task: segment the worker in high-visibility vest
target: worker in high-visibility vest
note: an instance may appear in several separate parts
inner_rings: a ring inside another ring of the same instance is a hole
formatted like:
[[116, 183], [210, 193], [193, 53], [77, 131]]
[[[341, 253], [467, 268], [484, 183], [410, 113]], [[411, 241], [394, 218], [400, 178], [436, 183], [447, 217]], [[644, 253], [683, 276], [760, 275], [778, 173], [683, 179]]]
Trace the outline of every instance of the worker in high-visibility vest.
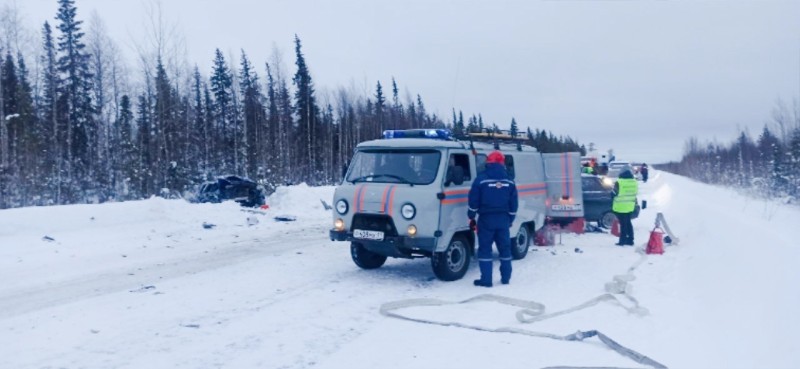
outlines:
[[617, 181], [614, 186], [613, 197], [614, 195], [612, 209], [620, 224], [620, 231], [619, 242], [615, 245], [622, 246], [628, 245], [634, 246], [634, 236], [631, 218], [636, 206], [638, 190], [638, 184], [630, 170], [624, 170]]

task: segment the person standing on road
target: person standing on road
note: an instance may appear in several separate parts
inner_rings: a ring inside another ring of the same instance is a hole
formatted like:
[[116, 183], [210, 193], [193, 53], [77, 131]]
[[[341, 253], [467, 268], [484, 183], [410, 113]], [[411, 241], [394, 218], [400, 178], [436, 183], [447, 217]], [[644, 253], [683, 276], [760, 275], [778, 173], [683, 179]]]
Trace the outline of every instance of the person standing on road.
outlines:
[[630, 246], [634, 245], [634, 235], [631, 221], [631, 217], [636, 205], [636, 199], [638, 192], [638, 183], [634, 178], [630, 170], [625, 169], [621, 174], [615, 185], [612, 195], [614, 196], [612, 209], [619, 221], [620, 225], [620, 233], [619, 242], [615, 245], [622, 246], [628, 245]]
[[[500, 151], [494, 151], [487, 156], [485, 171], [479, 174], [473, 183], [469, 193], [468, 214], [470, 221], [470, 228], [478, 231], [478, 259], [481, 275], [480, 279], [474, 281], [474, 286], [492, 287], [492, 243], [496, 244], [500, 260], [501, 283], [506, 285], [510, 282], [512, 267], [511, 242], [509, 229], [515, 218], [518, 205], [518, 197], [515, 183], [509, 178], [505, 165], [505, 157]], [[477, 225], [475, 219], [478, 215]]]
[[644, 163], [641, 168], [640, 170], [640, 174], [641, 172], [643, 182], [645, 183], [648, 181], [649, 171], [648, 167], [646, 163]]

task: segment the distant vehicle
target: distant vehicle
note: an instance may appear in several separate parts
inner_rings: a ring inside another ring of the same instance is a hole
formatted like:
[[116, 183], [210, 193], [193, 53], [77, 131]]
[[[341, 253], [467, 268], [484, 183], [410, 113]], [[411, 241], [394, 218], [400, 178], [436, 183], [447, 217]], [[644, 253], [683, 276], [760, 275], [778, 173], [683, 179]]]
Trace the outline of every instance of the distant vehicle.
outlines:
[[199, 189], [197, 198], [198, 202], [206, 202], [217, 203], [228, 200], [233, 200], [245, 207], [257, 207], [265, 203], [265, 192], [262, 186], [249, 179], [236, 176], [228, 176], [226, 177], [220, 177], [215, 181], [204, 183]]
[[608, 164], [608, 172], [605, 176], [611, 178], [616, 181], [616, 180], [622, 172], [626, 170], [630, 170], [634, 178], [641, 180], [642, 176], [637, 169], [635, 169], [632, 163], [628, 161], [613, 161]]
[[[614, 187], [613, 182], [603, 180], [603, 178], [594, 175], [582, 174], [582, 184], [584, 207], [584, 219], [587, 221], [597, 222], [599, 226], [606, 228], [610, 228], [616, 218], [612, 210], [613, 200], [612, 192]], [[640, 207], [637, 201], [632, 218], [638, 218]]]

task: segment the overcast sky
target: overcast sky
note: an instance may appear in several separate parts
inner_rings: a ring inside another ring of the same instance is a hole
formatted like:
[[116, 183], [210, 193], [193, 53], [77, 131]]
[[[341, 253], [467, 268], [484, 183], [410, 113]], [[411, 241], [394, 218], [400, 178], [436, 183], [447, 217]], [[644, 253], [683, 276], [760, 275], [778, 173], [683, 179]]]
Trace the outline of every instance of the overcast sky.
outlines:
[[[285, 53], [287, 65], [293, 73], [293, 34], [299, 35], [318, 90], [354, 84], [372, 93], [377, 79], [386, 87], [394, 75], [402, 90], [421, 95], [428, 109], [449, 120], [453, 106], [467, 115], [482, 113], [485, 121], [507, 129], [512, 116], [524, 127], [542, 128], [605, 148], [613, 148], [620, 159], [654, 162], [680, 159], [684, 141], [691, 136], [728, 142], [736, 136], [739, 128], [747, 127], [755, 137], [769, 117], [777, 99], [791, 101], [800, 95], [800, 1], [539, 1], [533, 0], [505, 1], [363, 0], [329, 1], [161, 0], [163, 19], [178, 26], [186, 41], [189, 60], [208, 75], [215, 47], [237, 55], [242, 48], [261, 67], [276, 44]], [[95, 9], [105, 22], [111, 37], [130, 54], [145, 21], [144, 0], [76, 0], [79, 18], [87, 21]], [[16, 0], [27, 26], [37, 28], [46, 20], [53, 20], [57, 7], [56, 0]], [[0, 0], [1, 4], [13, 4], [15, 0]]]

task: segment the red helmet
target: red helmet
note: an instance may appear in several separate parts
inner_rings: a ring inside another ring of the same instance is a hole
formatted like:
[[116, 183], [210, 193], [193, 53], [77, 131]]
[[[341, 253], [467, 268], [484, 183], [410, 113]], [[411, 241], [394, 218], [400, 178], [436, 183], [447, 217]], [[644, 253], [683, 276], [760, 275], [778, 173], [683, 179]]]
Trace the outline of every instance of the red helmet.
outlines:
[[492, 163], [504, 165], [505, 163], [505, 158], [503, 154], [499, 151], [493, 151], [488, 155], [486, 163], [488, 164]]

